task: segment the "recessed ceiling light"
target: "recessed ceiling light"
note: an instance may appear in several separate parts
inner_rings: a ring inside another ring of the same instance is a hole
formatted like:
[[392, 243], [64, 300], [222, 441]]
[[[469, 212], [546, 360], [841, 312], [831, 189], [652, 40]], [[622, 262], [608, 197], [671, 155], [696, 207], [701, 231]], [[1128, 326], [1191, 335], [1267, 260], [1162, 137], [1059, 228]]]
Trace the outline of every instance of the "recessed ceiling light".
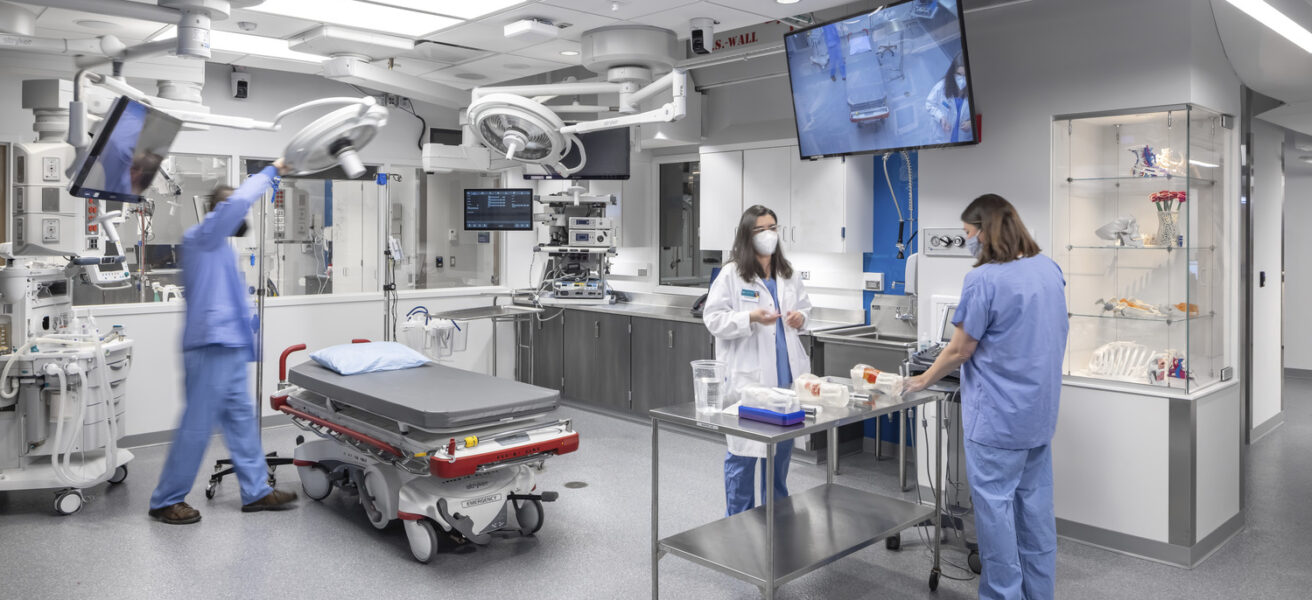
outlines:
[[776, 3], [783, 5], [787, 5], [796, 4], [801, 0], [776, 0]]
[[[378, 4], [361, 2], [353, 0], [316, 0], [310, 10], [315, 21], [413, 37], [425, 35], [462, 23], [462, 19]], [[296, 18], [306, 18], [307, 7], [305, 2], [298, 0], [266, 0], [251, 7], [247, 10]], [[481, 7], [484, 2], [467, 2]], [[449, 2], [441, 2], [440, 6], [447, 6]]]
[[508, 63], [503, 65], [504, 68], [512, 70], [524, 70], [532, 68], [532, 66], [528, 64], [522, 63]]
[[520, 4], [524, 4], [527, 0], [478, 0], [474, 1], [464, 0], [361, 0], [366, 3], [390, 6], [465, 19], [473, 19]]
[[564, 56], [576, 56], [580, 54], [580, 52], [575, 50], [565, 50], [558, 53]]
[[487, 76], [482, 74], [476, 73], [470, 73], [466, 72], [464, 73], [458, 73], [453, 76], [457, 78], [465, 80], [475, 81], [487, 79]]
[[90, 19], [82, 19], [74, 21], [75, 24], [88, 29], [98, 30], [102, 31], [115, 30], [119, 29], [119, 25], [105, 21]]
[[1264, 0], [1226, 0], [1232, 5], [1306, 51], [1312, 54], [1312, 32], [1302, 26]]

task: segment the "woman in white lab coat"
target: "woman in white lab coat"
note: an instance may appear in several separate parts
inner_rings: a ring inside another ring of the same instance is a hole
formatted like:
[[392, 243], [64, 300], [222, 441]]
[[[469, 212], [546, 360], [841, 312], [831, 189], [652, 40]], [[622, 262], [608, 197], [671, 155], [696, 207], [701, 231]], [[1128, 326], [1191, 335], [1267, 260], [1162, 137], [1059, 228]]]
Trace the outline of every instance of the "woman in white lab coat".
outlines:
[[[716, 359], [726, 363], [730, 391], [752, 384], [774, 387], [790, 387], [794, 378], [810, 371], [810, 360], [799, 338], [808, 321], [812, 305], [801, 281], [779, 247], [776, 214], [768, 208], [756, 204], [744, 211], [737, 230], [730, 263], [725, 265], [711, 286], [703, 312], [705, 325], [716, 340]], [[737, 514], [755, 507], [753, 482], [761, 462], [761, 500], [765, 500], [765, 444], [729, 436], [725, 468], [727, 515]], [[778, 444], [775, 455], [775, 498], [787, 497], [786, 479], [793, 445], [792, 440]]]
[[936, 128], [936, 139], [942, 143], [953, 143], [974, 141], [973, 123], [971, 119], [970, 96], [968, 88], [966, 69], [962, 54], [958, 53], [951, 62], [943, 79], [932, 88], [926, 100], [926, 109]]

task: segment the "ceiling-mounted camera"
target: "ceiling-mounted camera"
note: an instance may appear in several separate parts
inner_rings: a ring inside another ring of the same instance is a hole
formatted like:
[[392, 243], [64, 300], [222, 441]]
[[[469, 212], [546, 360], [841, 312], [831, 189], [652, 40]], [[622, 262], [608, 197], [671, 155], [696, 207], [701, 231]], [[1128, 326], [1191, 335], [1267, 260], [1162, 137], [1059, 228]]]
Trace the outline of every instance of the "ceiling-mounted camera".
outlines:
[[694, 18], [690, 20], [690, 38], [692, 49], [695, 54], [710, 54], [714, 48], [714, 27], [718, 22], [712, 18]]

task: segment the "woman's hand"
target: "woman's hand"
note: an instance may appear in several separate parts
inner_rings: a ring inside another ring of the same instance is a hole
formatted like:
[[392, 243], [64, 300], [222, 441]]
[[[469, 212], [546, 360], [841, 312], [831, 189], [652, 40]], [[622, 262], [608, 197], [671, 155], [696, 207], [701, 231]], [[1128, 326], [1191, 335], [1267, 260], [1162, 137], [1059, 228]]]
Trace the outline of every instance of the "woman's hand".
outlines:
[[277, 169], [279, 175], [286, 175], [290, 171], [290, 167], [286, 165], [284, 159], [280, 157], [271, 164]]
[[925, 375], [906, 378], [903, 385], [903, 394], [905, 395], [919, 392], [925, 390], [928, 386], [928, 380]]
[[801, 312], [795, 311], [789, 311], [785, 317], [785, 324], [790, 328], [801, 330], [805, 323], [805, 317]]
[[754, 323], [758, 323], [764, 325], [773, 325], [780, 317], [779, 313], [773, 311], [765, 308], [759, 308], [749, 313], [749, 320]]

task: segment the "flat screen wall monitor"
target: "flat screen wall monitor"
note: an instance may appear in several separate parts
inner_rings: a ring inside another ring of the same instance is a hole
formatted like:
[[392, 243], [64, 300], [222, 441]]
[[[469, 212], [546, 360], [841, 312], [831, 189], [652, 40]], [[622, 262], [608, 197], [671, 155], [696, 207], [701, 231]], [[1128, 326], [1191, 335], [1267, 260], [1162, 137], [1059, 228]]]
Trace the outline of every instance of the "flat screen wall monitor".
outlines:
[[503, 188], [501, 189], [464, 189], [464, 229], [468, 231], [532, 231], [533, 190], [529, 188]]

